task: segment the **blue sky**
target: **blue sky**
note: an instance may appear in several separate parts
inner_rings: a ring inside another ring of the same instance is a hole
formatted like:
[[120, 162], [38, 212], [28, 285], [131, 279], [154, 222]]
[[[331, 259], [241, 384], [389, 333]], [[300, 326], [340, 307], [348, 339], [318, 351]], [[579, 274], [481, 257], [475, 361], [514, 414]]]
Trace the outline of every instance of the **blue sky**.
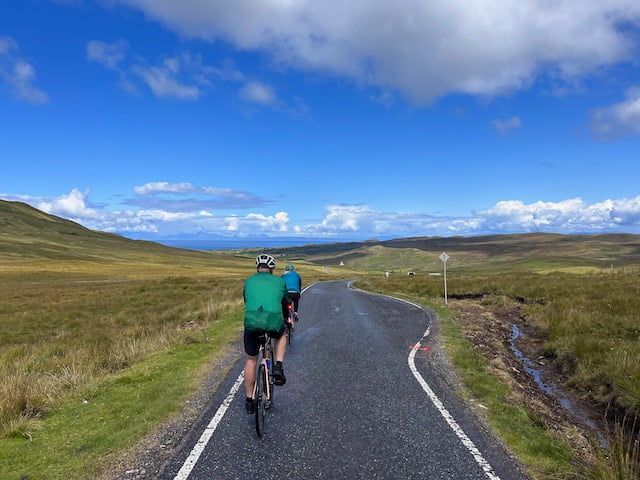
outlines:
[[385, 1], [235, 0], [4, 0], [0, 7], [0, 199], [21, 201], [92, 228], [139, 238], [257, 236], [352, 239], [545, 231], [565, 233], [640, 232], [640, 3], [636, 0], [556, 0]]

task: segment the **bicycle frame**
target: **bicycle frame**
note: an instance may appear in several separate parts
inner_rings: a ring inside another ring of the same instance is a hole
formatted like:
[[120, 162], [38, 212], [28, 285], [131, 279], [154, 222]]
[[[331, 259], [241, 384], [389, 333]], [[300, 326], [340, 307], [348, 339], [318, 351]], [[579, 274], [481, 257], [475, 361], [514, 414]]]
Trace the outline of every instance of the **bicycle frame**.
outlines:
[[274, 382], [272, 374], [275, 358], [272, 340], [266, 332], [264, 335], [264, 341], [261, 345], [258, 354], [258, 359], [256, 367], [256, 380], [254, 385], [253, 396], [255, 404], [255, 410], [256, 430], [259, 437], [263, 436], [264, 432], [264, 423], [265, 411], [271, 407], [273, 400], [273, 392]]
[[287, 307], [287, 311], [288, 311], [287, 315], [286, 328], [287, 342], [290, 346], [291, 342], [291, 339], [294, 329], [293, 325], [295, 320], [293, 308], [293, 302], [289, 300]]

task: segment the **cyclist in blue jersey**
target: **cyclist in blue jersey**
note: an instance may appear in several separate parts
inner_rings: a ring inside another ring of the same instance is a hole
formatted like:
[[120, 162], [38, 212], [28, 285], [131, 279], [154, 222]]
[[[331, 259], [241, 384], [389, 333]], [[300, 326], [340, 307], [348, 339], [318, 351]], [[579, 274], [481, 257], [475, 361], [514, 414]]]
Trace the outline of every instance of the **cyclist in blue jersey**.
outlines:
[[243, 291], [243, 296], [245, 304], [244, 323], [244, 347], [246, 353], [244, 375], [246, 394], [245, 406], [248, 413], [254, 413], [254, 403], [252, 397], [255, 380], [257, 358], [260, 346], [260, 337], [266, 331], [275, 342], [274, 348], [276, 363], [273, 368], [273, 375], [276, 385], [284, 385], [286, 381], [283, 369], [283, 363], [286, 346], [286, 340], [284, 319], [288, 312], [288, 295], [285, 280], [272, 274], [276, 266], [276, 260], [270, 255], [262, 253], [256, 257], [256, 273], [245, 280]]
[[302, 280], [300, 275], [295, 271], [295, 267], [291, 264], [287, 264], [285, 267], [285, 273], [281, 276], [285, 281], [289, 297], [293, 302], [294, 316], [297, 321], [298, 318], [298, 309], [299, 301], [301, 293]]

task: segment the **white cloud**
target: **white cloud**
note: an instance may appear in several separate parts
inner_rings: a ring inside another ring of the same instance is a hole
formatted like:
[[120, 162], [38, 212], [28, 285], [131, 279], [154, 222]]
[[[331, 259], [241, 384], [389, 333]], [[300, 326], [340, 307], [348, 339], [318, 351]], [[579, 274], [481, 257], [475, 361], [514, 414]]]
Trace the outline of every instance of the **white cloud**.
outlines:
[[640, 88], [634, 88], [627, 91], [627, 100], [621, 102], [610, 106], [597, 109], [591, 112], [591, 130], [600, 140], [610, 140], [630, 135], [640, 135]]
[[59, 216], [74, 219], [100, 219], [102, 215], [99, 211], [87, 205], [87, 199], [89, 191], [82, 192], [77, 189], [73, 189], [69, 194], [60, 196], [52, 199], [44, 199], [36, 201], [35, 207], [45, 212]]
[[160, 193], [190, 193], [195, 191], [195, 187], [190, 183], [183, 182], [179, 183], [159, 182], [150, 182], [140, 186], [134, 186], [134, 192], [139, 195], [146, 195]]
[[200, 86], [192, 83], [188, 84], [179, 78], [182, 66], [179, 59], [174, 57], [165, 59], [161, 65], [154, 66], [144, 65], [136, 65], [132, 67], [132, 72], [138, 76], [151, 90], [156, 97], [172, 97], [184, 100], [196, 100], [201, 96], [202, 92]]
[[[253, 208], [264, 205], [270, 202], [248, 192], [226, 188], [204, 186], [195, 186], [187, 182], [174, 183], [166, 182], [150, 182], [140, 186], [134, 187], [134, 192], [138, 197], [133, 199], [125, 200], [127, 204], [140, 207], [155, 208], [161, 208], [178, 211], [210, 208], [214, 209], [231, 208], [235, 209], [246, 208]], [[175, 195], [184, 196], [191, 194], [192, 198], [183, 198], [176, 200]]]
[[110, 44], [99, 40], [92, 40], [87, 43], [86, 48], [88, 60], [101, 64], [107, 68], [116, 70], [121, 62], [126, 58], [126, 51], [128, 47], [127, 43], [122, 40]]
[[36, 78], [36, 70], [31, 64], [18, 55], [18, 43], [11, 37], [0, 37], [0, 77], [7, 85], [12, 93], [18, 98], [29, 103], [38, 104], [43, 104], [48, 102], [48, 95], [43, 91], [33, 85]]
[[246, 101], [254, 103], [263, 106], [273, 106], [279, 103], [276, 93], [271, 86], [258, 82], [247, 82], [242, 88], [239, 93], [241, 98]]
[[242, 237], [264, 235], [278, 236], [287, 235], [330, 238], [368, 238], [449, 235], [474, 235], [498, 233], [546, 232], [567, 233], [640, 233], [640, 196], [626, 199], [609, 199], [589, 204], [579, 197], [555, 202], [539, 201], [527, 204], [518, 200], [501, 201], [489, 208], [461, 217], [441, 217], [412, 212], [381, 212], [363, 205], [328, 205], [325, 217], [316, 221], [301, 222], [293, 220], [287, 211], [279, 211], [273, 214], [251, 213], [244, 215], [216, 215], [205, 209], [199, 209], [197, 205], [184, 204], [185, 209], [148, 208], [119, 210], [115, 211], [93, 205], [88, 200], [89, 192], [73, 189], [70, 193], [52, 198], [41, 198], [22, 195], [0, 194], [1, 199], [22, 201], [46, 212], [75, 221], [91, 229], [115, 232], [147, 232], [159, 236], [209, 234], [229, 235]]
[[570, 80], [596, 71], [603, 66], [632, 60], [637, 41], [627, 27], [640, 22], [640, 3], [636, 0], [610, 0], [605, 2], [520, 0], [508, 2], [497, 0], [469, 0], [464, 2], [411, 0], [393, 3], [386, 0], [326, 0], [322, 2], [270, 0], [259, 2], [248, 0], [225, 1], [117, 0], [121, 3], [142, 10], [149, 17], [183, 35], [211, 40], [224, 39], [239, 48], [267, 51], [278, 64], [300, 69], [327, 72], [350, 78], [360, 84], [395, 89], [417, 104], [424, 104], [450, 92], [486, 95], [493, 95], [527, 87], [537, 78], [550, 72], [554, 80]]
[[607, 200], [589, 205], [580, 198], [569, 199], [557, 202], [544, 202], [540, 201], [529, 204], [516, 200], [499, 202], [491, 208], [477, 212], [467, 217], [437, 217], [416, 213], [378, 212], [364, 206], [327, 206], [327, 214], [321, 222], [304, 226], [301, 229], [308, 235], [339, 235], [356, 234], [361, 237], [390, 236], [396, 237], [442, 235], [470, 235], [496, 233], [509, 233], [543, 231], [560, 233], [615, 232], [640, 233], [640, 196], [632, 199]]
[[133, 93], [137, 92], [136, 84], [143, 84], [158, 98], [174, 98], [182, 100], [198, 100], [212, 84], [213, 78], [228, 82], [239, 82], [244, 81], [244, 75], [234, 68], [233, 64], [227, 61], [219, 68], [204, 64], [200, 55], [193, 55], [187, 52], [172, 56], [168, 56], [155, 64], [138, 55], [127, 55], [129, 45], [123, 40], [110, 43], [95, 39], [86, 43], [87, 60], [100, 64], [106, 68], [118, 73], [120, 80], [120, 85], [127, 91]]
[[510, 130], [516, 129], [521, 127], [521, 121], [519, 117], [515, 116], [506, 119], [497, 119], [493, 121], [493, 125], [497, 132], [503, 135], [509, 133]]

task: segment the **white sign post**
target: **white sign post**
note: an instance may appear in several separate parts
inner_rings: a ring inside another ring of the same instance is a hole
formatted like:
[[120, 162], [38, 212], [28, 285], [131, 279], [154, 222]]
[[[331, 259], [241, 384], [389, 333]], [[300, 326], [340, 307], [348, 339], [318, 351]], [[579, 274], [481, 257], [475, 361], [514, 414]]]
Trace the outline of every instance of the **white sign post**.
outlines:
[[439, 257], [442, 262], [443, 262], [444, 272], [444, 292], [445, 304], [447, 304], [448, 303], [447, 298], [447, 292], [446, 271], [446, 263], [449, 258], [448, 254], [444, 251]]

